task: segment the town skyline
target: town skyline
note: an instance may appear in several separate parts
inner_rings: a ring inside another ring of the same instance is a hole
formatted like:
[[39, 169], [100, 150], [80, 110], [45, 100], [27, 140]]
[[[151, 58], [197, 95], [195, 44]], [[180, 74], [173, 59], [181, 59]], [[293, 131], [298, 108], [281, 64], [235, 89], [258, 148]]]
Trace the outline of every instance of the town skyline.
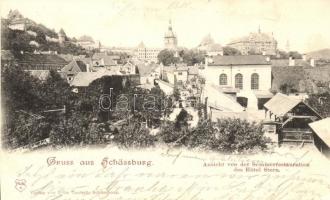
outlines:
[[44, 25], [57, 31], [63, 28], [68, 36], [78, 38], [83, 35], [88, 35], [101, 42], [106, 47], [136, 47], [142, 40], [147, 47], [164, 47], [163, 38], [168, 26], [168, 21], [172, 20], [173, 29], [178, 38], [178, 46], [190, 48], [196, 47], [206, 35], [210, 34], [216, 42], [224, 46], [235, 38], [246, 36], [251, 32], [257, 32], [260, 25], [262, 32], [273, 34], [278, 43], [278, 48], [285, 50], [288, 40], [292, 51], [307, 52], [330, 47], [330, 27], [326, 25], [326, 20], [319, 19], [330, 19], [330, 14], [321, 11], [330, 6], [330, 2], [321, 0], [314, 2], [302, 1], [298, 3], [294, 1], [267, 1], [256, 0], [247, 2], [235, 1], [207, 1], [201, 0], [191, 1], [181, 1], [155, 2], [147, 0], [136, 2], [130, 0], [118, 1], [97, 1], [97, 3], [90, 1], [79, 2], [75, 1], [66, 2], [62, 1], [50, 1], [44, 2], [37, 0], [26, 2], [19, 0], [8, 1], [4, 0], [1, 9], [1, 16], [6, 18], [9, 10], [19, 10], [24, 16]]

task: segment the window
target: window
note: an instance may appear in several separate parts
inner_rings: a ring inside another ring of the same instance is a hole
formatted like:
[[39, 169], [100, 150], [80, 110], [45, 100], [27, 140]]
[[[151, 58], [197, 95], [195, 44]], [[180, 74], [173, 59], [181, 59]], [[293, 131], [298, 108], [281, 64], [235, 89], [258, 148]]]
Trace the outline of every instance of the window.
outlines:
[[259, 88], [259, 75], [257, 73], [253, 73], [251, 76], [251, 89], [254, 90], [258, 90]]
[[222, 85], [227, 85], [227, 75], [225, 74], [221, 74], [219, 78], [219, 84]]
[[182, 72], [178, 72], [178, 75], [182, 75]]
[[235, 88], [242, 89], [243, 89], [243, 78], [242, 74], [239, 73], [235, 75]]

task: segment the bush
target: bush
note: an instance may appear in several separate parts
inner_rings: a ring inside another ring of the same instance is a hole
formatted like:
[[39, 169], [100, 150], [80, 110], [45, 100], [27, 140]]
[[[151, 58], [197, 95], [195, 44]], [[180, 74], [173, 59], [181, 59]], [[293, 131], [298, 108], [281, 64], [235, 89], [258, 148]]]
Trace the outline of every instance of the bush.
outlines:
[[200, 121], [196, 128], [190, 129], [183, 129], [179, 130], [175, 128], [175, 123], [170, 123], [164, 126], [160, 134], [159, 133], [160, 140], [166, 143], [172, 143], [178, 146], [185, 146], [191, 148], [198, 148], [208, 150], [213, 150], [221, 152], [232, 153], [239, 153], [244, 152], [259, 151], [267, 149], [267, 145], [270, 141], [269, 139], [263, 136], [262, 128], [261, 125], [254, 123], [250, 123], [245, 120], [237, 119], [231, 119], [230, 118], [226, 119], [219, 120], [215, 123], [210, 121]]

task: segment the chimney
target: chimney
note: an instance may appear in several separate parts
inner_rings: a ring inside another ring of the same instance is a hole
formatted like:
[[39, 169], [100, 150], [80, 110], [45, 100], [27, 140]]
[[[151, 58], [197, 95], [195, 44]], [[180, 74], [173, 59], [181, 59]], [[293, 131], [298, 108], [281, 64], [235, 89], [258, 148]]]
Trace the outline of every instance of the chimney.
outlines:
[[302, 57], [303, 61], [307, 61], [307, 57], [306, 54], [303, 54]]
[[295, 61], [290, 55], [289, 60], [289, 66], [295, 66]]
[[315, 61], [312, 57], [310, 60], [310, 65], [313, 67], [315, 67]]

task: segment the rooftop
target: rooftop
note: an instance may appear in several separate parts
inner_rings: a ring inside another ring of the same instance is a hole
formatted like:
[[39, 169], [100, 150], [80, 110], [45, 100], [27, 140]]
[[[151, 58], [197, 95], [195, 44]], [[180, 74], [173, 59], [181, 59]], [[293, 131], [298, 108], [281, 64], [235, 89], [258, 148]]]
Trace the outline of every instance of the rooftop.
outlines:
[[319, 114], [312, 108], [301, 100], [297, 98], [280, 93], [277, 93], [276, 95], [267, 102], [264, 105], [265, 108], [270, 111], [274, 114], [280, 117], [284, 116], [285, 115], [300, 103], [304, 104], [308, 107], [319, 116]]
[[314, 122], [310, 123], [309, 125], [318, 136], [330, 147], [330, 125], [329, 127], [330, 121], [330, 117]]
[[66, 65], [68, 62], [59, 56], [58, 55], [50, 54], [37, 54], [23, 53], [25, 54], [20, 54], [16, 56], [17, 62], [20, 63], [39, 64], [53, 64], [62, 65]]
[[212, 62], [208, 64], [209, 66], [226, 65], [269, 65], [271, 64], [270, 61], [267, 61], [266, 57], [261, 55], [241, 55], [237, 56], [217, 56], [213, 57], [213, 62]]

